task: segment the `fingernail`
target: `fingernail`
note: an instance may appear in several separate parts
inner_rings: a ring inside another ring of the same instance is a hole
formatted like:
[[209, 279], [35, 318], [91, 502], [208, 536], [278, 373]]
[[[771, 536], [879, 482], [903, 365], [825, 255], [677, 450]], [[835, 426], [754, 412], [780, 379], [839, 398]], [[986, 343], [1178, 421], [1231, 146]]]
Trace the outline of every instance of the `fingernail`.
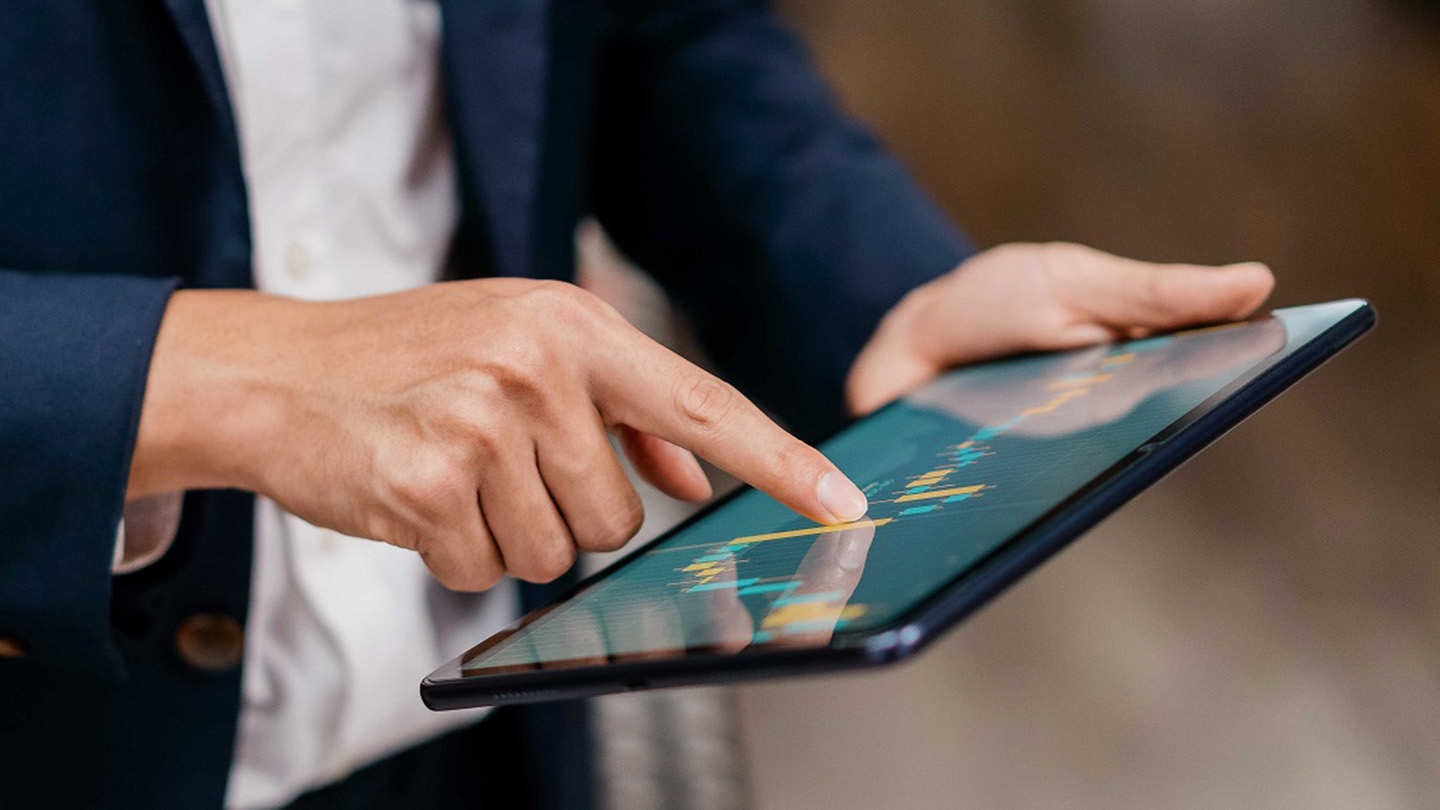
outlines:
[[824, 474], [818, 482], [816, 493], [820, 505], [830, 513], [835, 522], [847, 522], [857, 520], [863, 516], [868, 508], [868, 502], [865, 496], [851, 481], [838, 471], [832, 471]]
[[852, 572], [862, 568], [868, 555], [870, 536], [867, 535], [868, 529], [850, 529], [842, 533], [836, 558], [838, 565], [842, 570]]

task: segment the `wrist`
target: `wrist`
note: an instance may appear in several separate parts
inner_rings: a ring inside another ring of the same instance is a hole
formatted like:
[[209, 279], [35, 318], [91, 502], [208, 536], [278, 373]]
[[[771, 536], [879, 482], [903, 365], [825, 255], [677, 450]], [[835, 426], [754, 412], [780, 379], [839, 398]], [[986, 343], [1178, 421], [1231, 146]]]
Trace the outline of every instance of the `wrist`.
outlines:
[[155, 343], [132, 463], [127, 498], [192, 489], [227, 488], [254, 489], [269, 436], [281, 420], [281, 399], [269, 370], [284, 353], [294, 310], [305, 305], [248, 291], [197, 291], [177, 291], [169, 302]]

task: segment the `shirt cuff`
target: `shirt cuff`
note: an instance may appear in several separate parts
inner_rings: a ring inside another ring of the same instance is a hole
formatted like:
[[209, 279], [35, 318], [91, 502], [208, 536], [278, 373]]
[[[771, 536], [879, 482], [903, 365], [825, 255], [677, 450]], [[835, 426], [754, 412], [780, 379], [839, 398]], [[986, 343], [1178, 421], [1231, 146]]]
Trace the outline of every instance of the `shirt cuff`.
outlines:
[[151, 496], [126, 502], [118, 528], [111, 569], [112, 574], [125, 574], [140, 570], [159, 559], [170, 548], [178, 529], [183, 500], [182, 493], [176, 492]]

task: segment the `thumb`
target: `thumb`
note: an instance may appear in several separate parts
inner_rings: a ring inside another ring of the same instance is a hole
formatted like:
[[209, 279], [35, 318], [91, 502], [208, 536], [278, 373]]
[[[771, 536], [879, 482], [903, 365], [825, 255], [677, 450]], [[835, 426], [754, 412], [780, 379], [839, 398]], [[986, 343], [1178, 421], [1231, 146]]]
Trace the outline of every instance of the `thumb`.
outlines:
[[1261, 305], [1274, 287], [1274, 277], [1267, 266], [1256, 261], [1215, 267], [1181, 264], [1156, 264], [1129, 259], [1086, 248], [1074, 254], [1068, 273], [1058, 274], [1074, 287], [1062, 298], [1087, 319], [1125, 334], [1134, 330], [1164, 330], [1202, 323], [1240, 319], [1249, 315]]
[[851, 415], [861, 416], [869, 413], [943, 371], [944, 367], [933, 359], [894, 345], [889, 335], [878, 335], [857, 357], [845, 382], [846, 407]]

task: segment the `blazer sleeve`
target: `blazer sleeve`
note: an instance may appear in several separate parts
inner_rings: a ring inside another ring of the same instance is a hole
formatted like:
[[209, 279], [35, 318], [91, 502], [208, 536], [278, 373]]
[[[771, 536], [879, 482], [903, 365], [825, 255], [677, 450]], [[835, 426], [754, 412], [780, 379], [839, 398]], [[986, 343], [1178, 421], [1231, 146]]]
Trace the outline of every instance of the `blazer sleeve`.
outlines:
[[120, 657], [112, 641], [110, 617], [111, 568], [149, 363], [158, 327], [175, 281], [123, 276], [38, 275], [0, 269], [0, 503], [0, 636], [15, 640], [25, 651], [25, 661], [0, 663], [7, 666], [46, 664], [107, 678], [120, 676]]
[[597, 215], [619, 246], [662, 282], [692, 318], [703, 344], [725, 374], [776, 411], [803, 435], [813, 439], [843, 422], [842, 388], [847, 369], [885, 312], [908, 290], [956, 266], [974, 250], [870, 132], [840, 111], [802, 46], [760, 3], [747, 0], [634, 1], [617, 3], [618, 25], [602, 72], [595, 198]]

